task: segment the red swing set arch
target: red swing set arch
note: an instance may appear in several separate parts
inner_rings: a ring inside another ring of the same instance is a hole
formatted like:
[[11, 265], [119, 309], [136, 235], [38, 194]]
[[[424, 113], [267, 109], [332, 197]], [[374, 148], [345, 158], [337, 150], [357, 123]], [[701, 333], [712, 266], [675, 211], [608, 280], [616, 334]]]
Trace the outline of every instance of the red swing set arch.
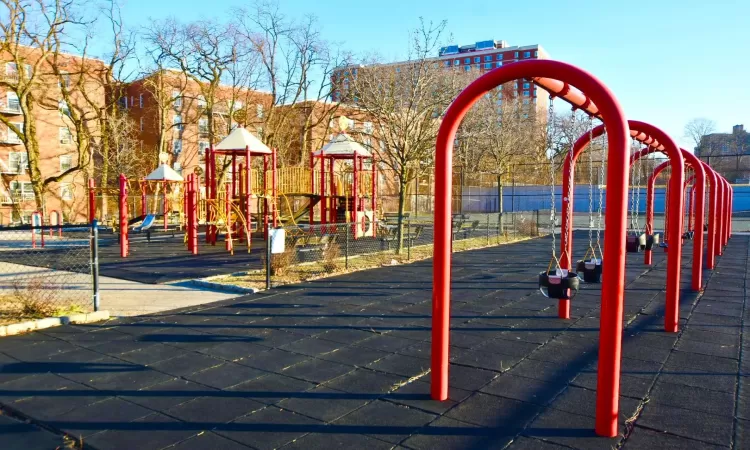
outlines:
[[518, 62], [497, 68], [480, 77], [460, 93], [448, 109], [439, 130], [436, 146], [435, 228], [434, 235], [432, 359], [431, 363], [432, 397], [437, 400], [445, 400], [448, 396], [449, 343], [451, 264], [451, 204], [452, 156], [454, 139], [461, 121], [470, 108], [484, 95], [504, 83], [519, 79], [529, 79], [555, 97], [559, 97], [590, 115], [601, 119], [608, 134], [607, 203], [606, 220], [607, 226], [604, 232], [604, 251], [608, 256], [602, 277], [602, 305], [600, 333], [596, 425], [596, 433], [606, 436], [616, 436], [619, 407], [619, 391], [625, 264], [624, 244], [626, 235], [628, 170], [628, 141], [629, 131], [625, 115], [614, 95], [603, 83], [584, 70], [562, 62], [550, 60], [530, 60]]

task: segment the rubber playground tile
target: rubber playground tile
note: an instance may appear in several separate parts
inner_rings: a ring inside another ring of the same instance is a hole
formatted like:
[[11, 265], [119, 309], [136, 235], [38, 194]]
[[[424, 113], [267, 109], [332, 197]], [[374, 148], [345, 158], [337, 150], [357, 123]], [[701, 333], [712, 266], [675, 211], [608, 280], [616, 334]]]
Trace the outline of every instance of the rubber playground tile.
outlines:
[[448, 369], [448, 378], [449, 386], [471, 391], [477, 391], [499, 376], [499, 373], [482, 369], [458, 365], [451, 363]]
[[154, 413], [150, 415], [131, 422], [111, 423], [110, 427], [105, 431], [91, 435], [85, 442], [95, 448], [106, 448], [110, 450], [131, 450], [136, 448], [140, 450], [158, 450], [185, 440], [201, 431], [177, 420], [158, 413]]
[[245, 450], [252, 448], [211, 432], [202, 432], [181, 442], [174, 446], [168, 448], [171, 450]]
[[65, 341], [57, 340], [52, 341], [44, 341], [36, 342], [30, 345], [7, 346], [3, 351], [6, 355], [21, 361], [36, 361], [42, 358], [58, 355], [77, 350], [77, 347]]
[[733, 394], [708, 390], [692, 387], [664, 382], [658, 380], [650, 394], [651, 401], [665, 405], [698, 411], [702, 411], [707, 413], [726, 416], [734, 416], [734, 402], [735, 398]]
[[[539, 348], [538, 344], [525, 342], [518, 340], [496, 339], [491, 339], [472, 349], [481, 352], [498, 353], [503, 355], [524, 356], [528, 355], [535, 350]], [[451, 345], [455, 345], [452, 341]]]
[[328, 353], [318, 356], [319, 359], [322, 359], [349, 365], [355, 367], [363, 367], [375, 362], [391, 353], [368, 348], [360, 347], [356, 345], [345, 347], [343, 347]]
[[480, 349], [476, 350], [457, 349], [451, 353], [450, 358], [452, 363], [465, 366], [484, 369], [499, 372], [503, 372], [508, 370], [514, 365], [520, 361], [523, 357], [519, 356], [504, 355], [499, 353], [489, 353], [485, 352]]
[[406, 377], [377, 372], [372, 370], [360, 368], [346, 374], [331, 381], [326, 383], [326, 387], [354, 394], [359, 394], [372, 399], [379, 398], [395, 389], [403, 383], [407, 381]]
[[250, 343], [242, 342], [228, 342], [219, 344], [205, 351], [206, 354], [215, 358], [220, 358], [229, 361], [235, 361], [250, 357], [265, 351], [269, 351], [267, 347]]
[[259, 334], [253, 343], [266, 347], [275, 348], [290, 344], [306, 338], [302, 335], [279, 330], [266, 330], [261, 334]]
[[266, 406], [262, 403], [245, 398], [237, 397], [202, 396], [163, 411], [166, 414], [185, 422], [197, 423], [201, 423], [204, 428], [207, 422], [218, 424], [230, 422], [237, 418], [261, 409]]
[[343, 429], [359, 429], [362, 433], [371, 437], [396, 444], [436, 419], [436, 415], [388, 402], [377, 400], [335, 421], [331, 425]]
[[526, 359], [510, 370], [511, 374], [525, 377], [547, 382], [556, 383], [565, 383], [573, 379], [579, 372], [579, 370], [568, 366], [562, 366], [558, 364], [549, 362]]
[[737, 373], [738, 367], [738, 361], [735, 359], [712, 356], [704, 355], [690, 352], [674, 351], [665, 365], [665, 368], [671, 371], [690, 370], [696, 370], [714, 373]]
[[424, 359], [398, 354], [392, 354], [370, 364], [365, 367], [378, 371], [406, 377], [416, 376], [430, 369], [430, 362]]
[[520, 436], [514, 440], [508, 448], [514, 450], [563, 450], [567, 448], [556, 444], [537, 439], [530, 438], [525, 436]]
[[339, 418], [363, 406], [373, 400], [367, 396], [363, 396], [356, 394], [352, 394], [332, 389], [325, 386], [320, 386], [305, 392], [305, 395], [287, 399], [280, 401], [277, 405], [285, 409], [325, 422], [330, 422]]
[[137, 364], [148, 365], [153, 364], [173, 358], [182, 355], [187, 355], [193, 353], [168, 345], [155, 343], [151, 345], [146, 349], [137, 350], [119, 355], [117, 358]]
[[729, 446], [732, 440], [733, 426], [733, 420], [731, 416], [720, 416], [698, 411], [673, 407], [656, 403], [649, 403], [644, 408], [636, 424], [652, 429], [666, 431], [672, 434], [718, 445]]
[[739, 347], [735, 345], [716, 344], [712, 343], [681, 339], [677, 344], [676, 349], [683, 352], [687, 352], [710, 356], [716, 356], [724, 358], [737, 359], [739, 358]]
[[342, 343], [349, 345], [354, 344], [360, 341], [373, 337], [373, 334], [369, 331], [357, 329], [336, 329], [327, 331], [319, 336], [321, 338], [330, 341]]
[[327, 353], [345, 346], [341, 343], [313, 337], [308, 337], [280, 347], [280, 349], [309, 356], [316, 356]]
[[541, 413], [521, 434], [527, 437], [538, 439], [565, 446], [583, 450], [594, 449], [598, 450], [615, 448], [622, 437], [608, 438], [597, 436], [594, 431], [594, 418], [550, 408]]
[[[656, 431], [641, 427], [636, 425], [626, 441], [624, 448], [629, 449], [647, 449], [674, 450], [694, 449], [709, 450], [719, 450], [727, 447], [715, 445], [678, 436], [665, 432]], [[735, 448], [747, 448], [742, 446], [738, 446]]]
[[193, 382], [182, 379], [173, 379], [157, 384], [156, 384], [140, 390], [120, 390], [116, 391], [117, 395], [124, 399], [151, 409], [157, 411], [163, 411], [179, 404], [187, 402], [195, 398], [202, 396], [218, 395], [219, 391]]
[[[595, 391], [574, 386], [570, 386], [552, 401], [551, 408], [557, 409], [568, 412], [591, 417], [595, 417], [596, 393]], [[623, 422], [637, 411], [640, 401], [626, 397], [620, 397], [619, 402], [619, 420]]]
[[141, 389], [175, 378], [172, 375], [148, 368], [142, 370], [138, 370], [115, 373], [108, 376], [95, 378], [88, 381], [90, 385], [97, 389], [104, 390], [132, 390]]
[[204, 355], [195, 353], [188, 353], [166, 360], [149, 365], [150, 368], [174, 376], [183, 376], [204, 370], [208, 368], [220, 365], [224, 362], [219, 359]]
[[275, 407], [267, 407], [248, 415], [240, 418], [230, 423], [217, 427], [216, 433], [259, 450], [269, 450], [278, 448], [306, 434], [319, 430], [324, 426], [323, 422], [286, 410]]
[[510, 438], [502, 439], [494, 429], [463, 422], [446, 417], [440, 417], [425, 428], [420, 429], [402, 443], [404, 447], [416, 450], [455, 450], [472, 448], [477, 449], [499, 449], [504, 447]]
[[338, 377], [354, 370], [352, 366], [342, 364], [330, 361], [315, 358], [304, 361], [281, 371], [284, 375], [297, 378], [315, 383], [323, 383]]
[[263, 370], [269, 372], [280, 372], [284, 369], [309, 359], [309, 356], [278, 349], [270, 349], [270, 350], [252, 355], [237, 361], [235, 363]]
[[228, 390], [246, 398], [252, 399], [259, 402], [267, 404], [272, 404], [280, 401], [286, 398], [292, 398], [300, 396], [304, 396], [304, 392], [314, 387], [315, 384], [277, 374], [272, 373], [231, 387]]
[[242, 365], [230, 363], [226, 363], [184, 376], [184, 378], [213, 388], [222, 389], [263, 376], [268, 373], [261, 370]]
[[480, 393], [474, 394], [446, 413], [445, 416], [460, 421], [501, 430], [508, 435], [512, 436], [518, 433], [537, 415], [541, 408], [530, 403]]
[[389, 450], [393, 448], [393, 444], [380, 440], [353, 432], [351, 433], [323, 433], [311, 433], [296, 440], [288, 445], [283, 447], [284, 450], [318, 450], [341, 449]]
[[484, 393], [535, 404], [543, 406], [549, 404], [565, 387], [567, 383], [562, 383], [546, 382], [524, 377], [516, 376], [510, 373], [505, 373], [480, 390]]
[[359, 346], [387, 352], [395, 352], [403, 348], [410, 346], [414, 344], [414, 340], [390, 336], [381, 334], [359, 342], [356, 344]]
[[56, 416], [46, 421], [46, 424], [78, 438], [86, 438], [105, 429], [112, 423], [118, 423], [129, 422], [153, 414], [151, 410], [124, 400], [112, 397], [104, 400], [74, 409]]
[[0, 415], [0, 433], [3, 437], [3, 449], [12, 450], [45, 449], [51, 449], [64, 448], [65, 440], [62, 436], [55, 434], [29, 423], [16, 420], [5, 415]]
[[404, 385], [386, 396], [382, 399], [395, 403], [422, 410], [430, 413], [439, 414], [443, 414], [457, 404], [470, 396], [473, 392], [449, 386], [448, 395], [448, 399], [444, 401], [439, 401], [431, 399], [431, 387], [429, 377], [424, 377], [419, 380]]
[[11, 403], [17, 400], [55, 391], [68, 388], [72, 386], [76, 387], [80, 385], [70, 380], [51, 373], [41, 373], [39, 374], [32, 374], [28, 376], [8, 381], [0, 384], [0, 402], [5, 403]]
[[707, 331], [695, 330], [688, 327], [682, 334], [680, 340], [688, 340], [698, 342], [709, 343], [730, 346], [737, 346], [739, 343], [739, 335], [729, 335], [722, 333], [716, 333]]

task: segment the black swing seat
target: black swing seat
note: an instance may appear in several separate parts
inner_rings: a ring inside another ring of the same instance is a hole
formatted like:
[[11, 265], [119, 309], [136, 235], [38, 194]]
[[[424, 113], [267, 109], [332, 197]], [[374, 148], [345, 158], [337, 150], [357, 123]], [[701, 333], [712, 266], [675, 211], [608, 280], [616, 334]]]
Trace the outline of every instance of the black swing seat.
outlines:
[[629, 253], [635, 253], [643, 251], [646, 247], [647, 241], [647, 237], [645, 233], [641, 233], [637, 235], [628, 235], [626, 238], [626, 251]]
[[656, 233], [652, 234], [646, 235], [646, 239], [645, 250], [651, 250], [656, 246], [658, 247], [660, 244], [660, 234]]
[[692, 240], [694, 237], [694, 231], [687, 231], [682, 234], [682, 239], [687, 240]]
[[546, 297], [560, 299], [572, 299], [577, 293], [580, 286], [580, 280], [577, 273], [566, 271], [559, 272], [555, 269], [547, 272], [540, 272], [538, 281], [540, 292]]
[[588, 283], [601, 283], [602, 268], [603, 270], [602, 260], [597, 258], [592, 258], [588, 260], [579, 260], [576, 268], [579, 275], [579, 278]]

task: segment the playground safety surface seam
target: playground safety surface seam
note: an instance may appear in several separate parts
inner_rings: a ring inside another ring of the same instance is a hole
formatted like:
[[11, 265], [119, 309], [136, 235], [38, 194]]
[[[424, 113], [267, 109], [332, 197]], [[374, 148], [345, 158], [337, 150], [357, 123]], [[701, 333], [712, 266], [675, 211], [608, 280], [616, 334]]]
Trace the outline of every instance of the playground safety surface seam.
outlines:
[[[556, 301], [544, 298], [536, 289], [536, 274], [547, 266], [550, 252], [549, 238], [454, 254], [450, 383], [450, 400], [440, 403], [429, 399], [431, 261], [364, 271], [156, 315], [125, 318], [97, 325], [66, 326], [0, 340], [0, 407], [13, 416], [31, 420], [33, 425], [0, 419], [3, 448], [45, 448], [54, 436], [33, 426], [81, 437], [89, 449], [321, 449], [326, 448], [479, 449], [644, 448], [750, 448], [750, 396], [746, 298], [750, 236], [734, 236], [713, 272], [706, 271], [707, 286], [702, 296], [689, 292], [691, 245], [684, 246], [680, 334], [663, 333], [665, 254], [657, 250], [652, 268], [644, 267], [641, 254], [628, 255], [621, 389], [620, 436], [610, 440], [593, 435], [599, 304], [598, 286], [586, 286], [572, 302], [572, 320], [556, 319]], [[585, 253], [585, 233], [576, 233], [576, 256]]]

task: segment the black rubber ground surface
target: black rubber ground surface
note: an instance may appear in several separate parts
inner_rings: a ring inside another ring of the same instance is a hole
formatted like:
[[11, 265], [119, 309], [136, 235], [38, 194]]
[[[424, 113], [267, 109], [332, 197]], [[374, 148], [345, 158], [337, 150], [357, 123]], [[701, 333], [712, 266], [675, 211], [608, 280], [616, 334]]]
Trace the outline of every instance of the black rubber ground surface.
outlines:
[[[750, 366], [744, 357], [748, 236], [734, 236], [702, 296], [683, 292], [680, 334], [663, 333], [664, 252], [656, 251], [654, 268], [643, 267], [641, 253], [628, 258], [626, 308], [621, 387], [621, 437], [607, 440], [593, 435], [600, 296], [595, 285], [586, 286], [573, 303], [573, 320], [556, 319], [556, 303], [538, 294], [535, 277], [549, 263], [549, 239], [454, 254], [450, 401], [439, 403], [429, 399], [431, 261], [365, 271], [156, 316], [117, 320], [104, 324], [62, 327], [0, 340], [0, 405], [59, 431], [82, 437], [88, 447], [98, 449], [267, 449], [396, 448], [423, 449], [510, 448], [514, 449], [611, 448], [624, 443], [625, 448], [749, 448], [750, 398], [746, 379]], [[689, 277], [689, 259], [686, 255], [684, 275]], [[578, 255], [583, 253], [583, 239], [578, 238]]]

